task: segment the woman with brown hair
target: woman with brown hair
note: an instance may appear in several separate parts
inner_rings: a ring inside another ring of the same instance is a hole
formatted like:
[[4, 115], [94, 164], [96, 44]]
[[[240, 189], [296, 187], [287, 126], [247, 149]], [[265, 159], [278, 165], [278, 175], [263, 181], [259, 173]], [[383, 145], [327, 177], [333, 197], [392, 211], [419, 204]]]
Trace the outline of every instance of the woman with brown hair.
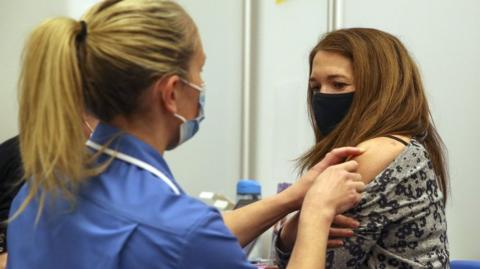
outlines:
[[[361, 225], [343, 243], [341, 247], [327, 251], [327, 268], [446, 268], [449, 260], [445, 212], [448, 184], [443, 144], [434, 126], [418, 69], [402, 43], [394, 36], [376, 29], [355, 28], [339, 30], [329, 33], [313, 48], [309, 56], [310, 72], [308, 95], [308, 106], [317, 143], [299, 159], [299, 166], [303, 172], [324, 157], [327, 152], [338, 146], [357, 145], [366, 149], [365, 153], [353, 159], [359, 162], [359, 172], [367, 186], [360, 202], [356, 207], [346, 212], [347, 216], [357, 219]], [[288, 253], [295, 241], [297, 216], [285, 223], [277, 242], [277, 251], [284, 266], [288, 259]]]

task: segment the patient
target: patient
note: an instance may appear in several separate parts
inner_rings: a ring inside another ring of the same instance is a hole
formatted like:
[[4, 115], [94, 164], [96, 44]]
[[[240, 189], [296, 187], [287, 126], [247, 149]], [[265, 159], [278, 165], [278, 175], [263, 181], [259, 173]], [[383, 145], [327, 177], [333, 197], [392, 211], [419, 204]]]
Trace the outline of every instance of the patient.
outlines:
[[[329, 33], [315, 46], [310, 54], [310, 74], [308, 94], [308, 106], [317, 143], [300, 158], [299, 166], [304, 171], [320, 160], [332, 149], [339, 146], [356, 145], [365, 149], [365, 153], [355, 158], [359, 164], [359, 171], [367, 185], [361, 201], [356, 208], [347, 211], [347, 215], [360, 221], [360, 227], [354, 231], [354, 236], [344, 239], [342, 247], [327, 250], [327, 268], [447, 268], [449, 261], [445, 205], [448, 182], [442, 142], [433, 124], [423, 86], [417, 67], [405, 48], [397, 38], [387, 33], [375, 29], [355, 28], [339, 30]], [[298, 215], [285, 224], [277, 240], [277, 252], [281, 268], [286, 265], [295, 240]]]

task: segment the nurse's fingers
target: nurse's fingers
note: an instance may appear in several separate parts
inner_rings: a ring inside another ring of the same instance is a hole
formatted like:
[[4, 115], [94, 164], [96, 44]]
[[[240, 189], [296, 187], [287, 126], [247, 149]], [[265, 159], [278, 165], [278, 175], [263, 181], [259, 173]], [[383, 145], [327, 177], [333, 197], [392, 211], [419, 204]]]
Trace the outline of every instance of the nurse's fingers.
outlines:
[[344, 216], [346, 215], [338, 214], [340, 215], [336, 215], [333, 221], [333, 225], [337, 227], [346, 228], [357, 228], [360, 224], [358, 221], [350, 217]]
[[338, 239], [329, 239], [327, 242], [327, 247], [330, 248], [338, 248], [343, 246], [344, 244], [342, 240]]
[[360, 181], [352, 181], [351, 184], [355, 189], [356, 191], [360, 193], [364, 191], [366, 186], [364, 182]]
[[354, 181], [362, 181], [362, 177], [361, 174], [352, 172], [351, 171], [348, 175], [348, 179]]
[[342, 228], [336, 228], [332, 227], [329, 231], [329, 239], [334, 239], [343, 238], [352, 237], [354, 234], [352, 229]]
[[312, 169], [318, 172], [322, 172], [328, 167], [342, 162], [346, 159], [350, 157], [354, 157], [359, 155], [363, 153], [365, 150], [361, 148], [353, 147], [340, 147], [342, 148], [338, 148], [334, 149], [328, 153], [326, 155], [320, 162], [315, 165]]
[[358, 163], [356, 161], [352, 160], [342, 163], [335, 166], [336, 169], [345, 170], [349, 172], [355, 172], [358, 168]]

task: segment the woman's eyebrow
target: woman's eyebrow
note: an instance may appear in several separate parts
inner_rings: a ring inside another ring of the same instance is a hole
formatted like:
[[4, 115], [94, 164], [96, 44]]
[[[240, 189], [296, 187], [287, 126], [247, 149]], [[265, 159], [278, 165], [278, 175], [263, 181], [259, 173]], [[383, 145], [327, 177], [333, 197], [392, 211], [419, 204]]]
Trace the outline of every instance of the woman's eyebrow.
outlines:
[[[328, 80], [339, 79], [339, 78], [341, 79], [350, 80], [350, 78], [348, 76], [339, 74], [334, 74], [332, 75], [328, 75], [327, 78]], [[310, 83], [315, 82], [317, 82], [316, 78], [313, 76], [312, 75], [309, 79], [309, 81]]]
[[348, 77], [344, 75], [338, 74], [334, 74], [336, 75], [331, 75], [327, 76], [327, 79], [331, 80], [333, 79], [342, 78], [348, 80], [349, 80], [349, 77]]

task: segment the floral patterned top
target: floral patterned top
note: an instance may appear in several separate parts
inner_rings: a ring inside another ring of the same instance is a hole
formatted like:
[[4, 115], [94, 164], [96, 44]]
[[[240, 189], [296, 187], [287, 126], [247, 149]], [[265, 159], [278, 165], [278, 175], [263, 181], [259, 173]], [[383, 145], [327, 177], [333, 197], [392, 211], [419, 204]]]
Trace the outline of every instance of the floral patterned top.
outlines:
[[[359, 205], [344, 214], [356, 219], [362, 224], [354, 232], [354, 236], [344, 240], [344, 247], [327, 250], [327, 268], [399, 268], [403, 269], [414, 268], [449, 268], [449, 256], [447, 234], [447, 227], [443, 197], [427, 151], [417, 140], [412, 139], [394, 161], [370, 182], [366, 187]], [[277, 248], [278, 260], [280, 268], [285, 268], [289, 258], [289, 253], [284, 253]]]

